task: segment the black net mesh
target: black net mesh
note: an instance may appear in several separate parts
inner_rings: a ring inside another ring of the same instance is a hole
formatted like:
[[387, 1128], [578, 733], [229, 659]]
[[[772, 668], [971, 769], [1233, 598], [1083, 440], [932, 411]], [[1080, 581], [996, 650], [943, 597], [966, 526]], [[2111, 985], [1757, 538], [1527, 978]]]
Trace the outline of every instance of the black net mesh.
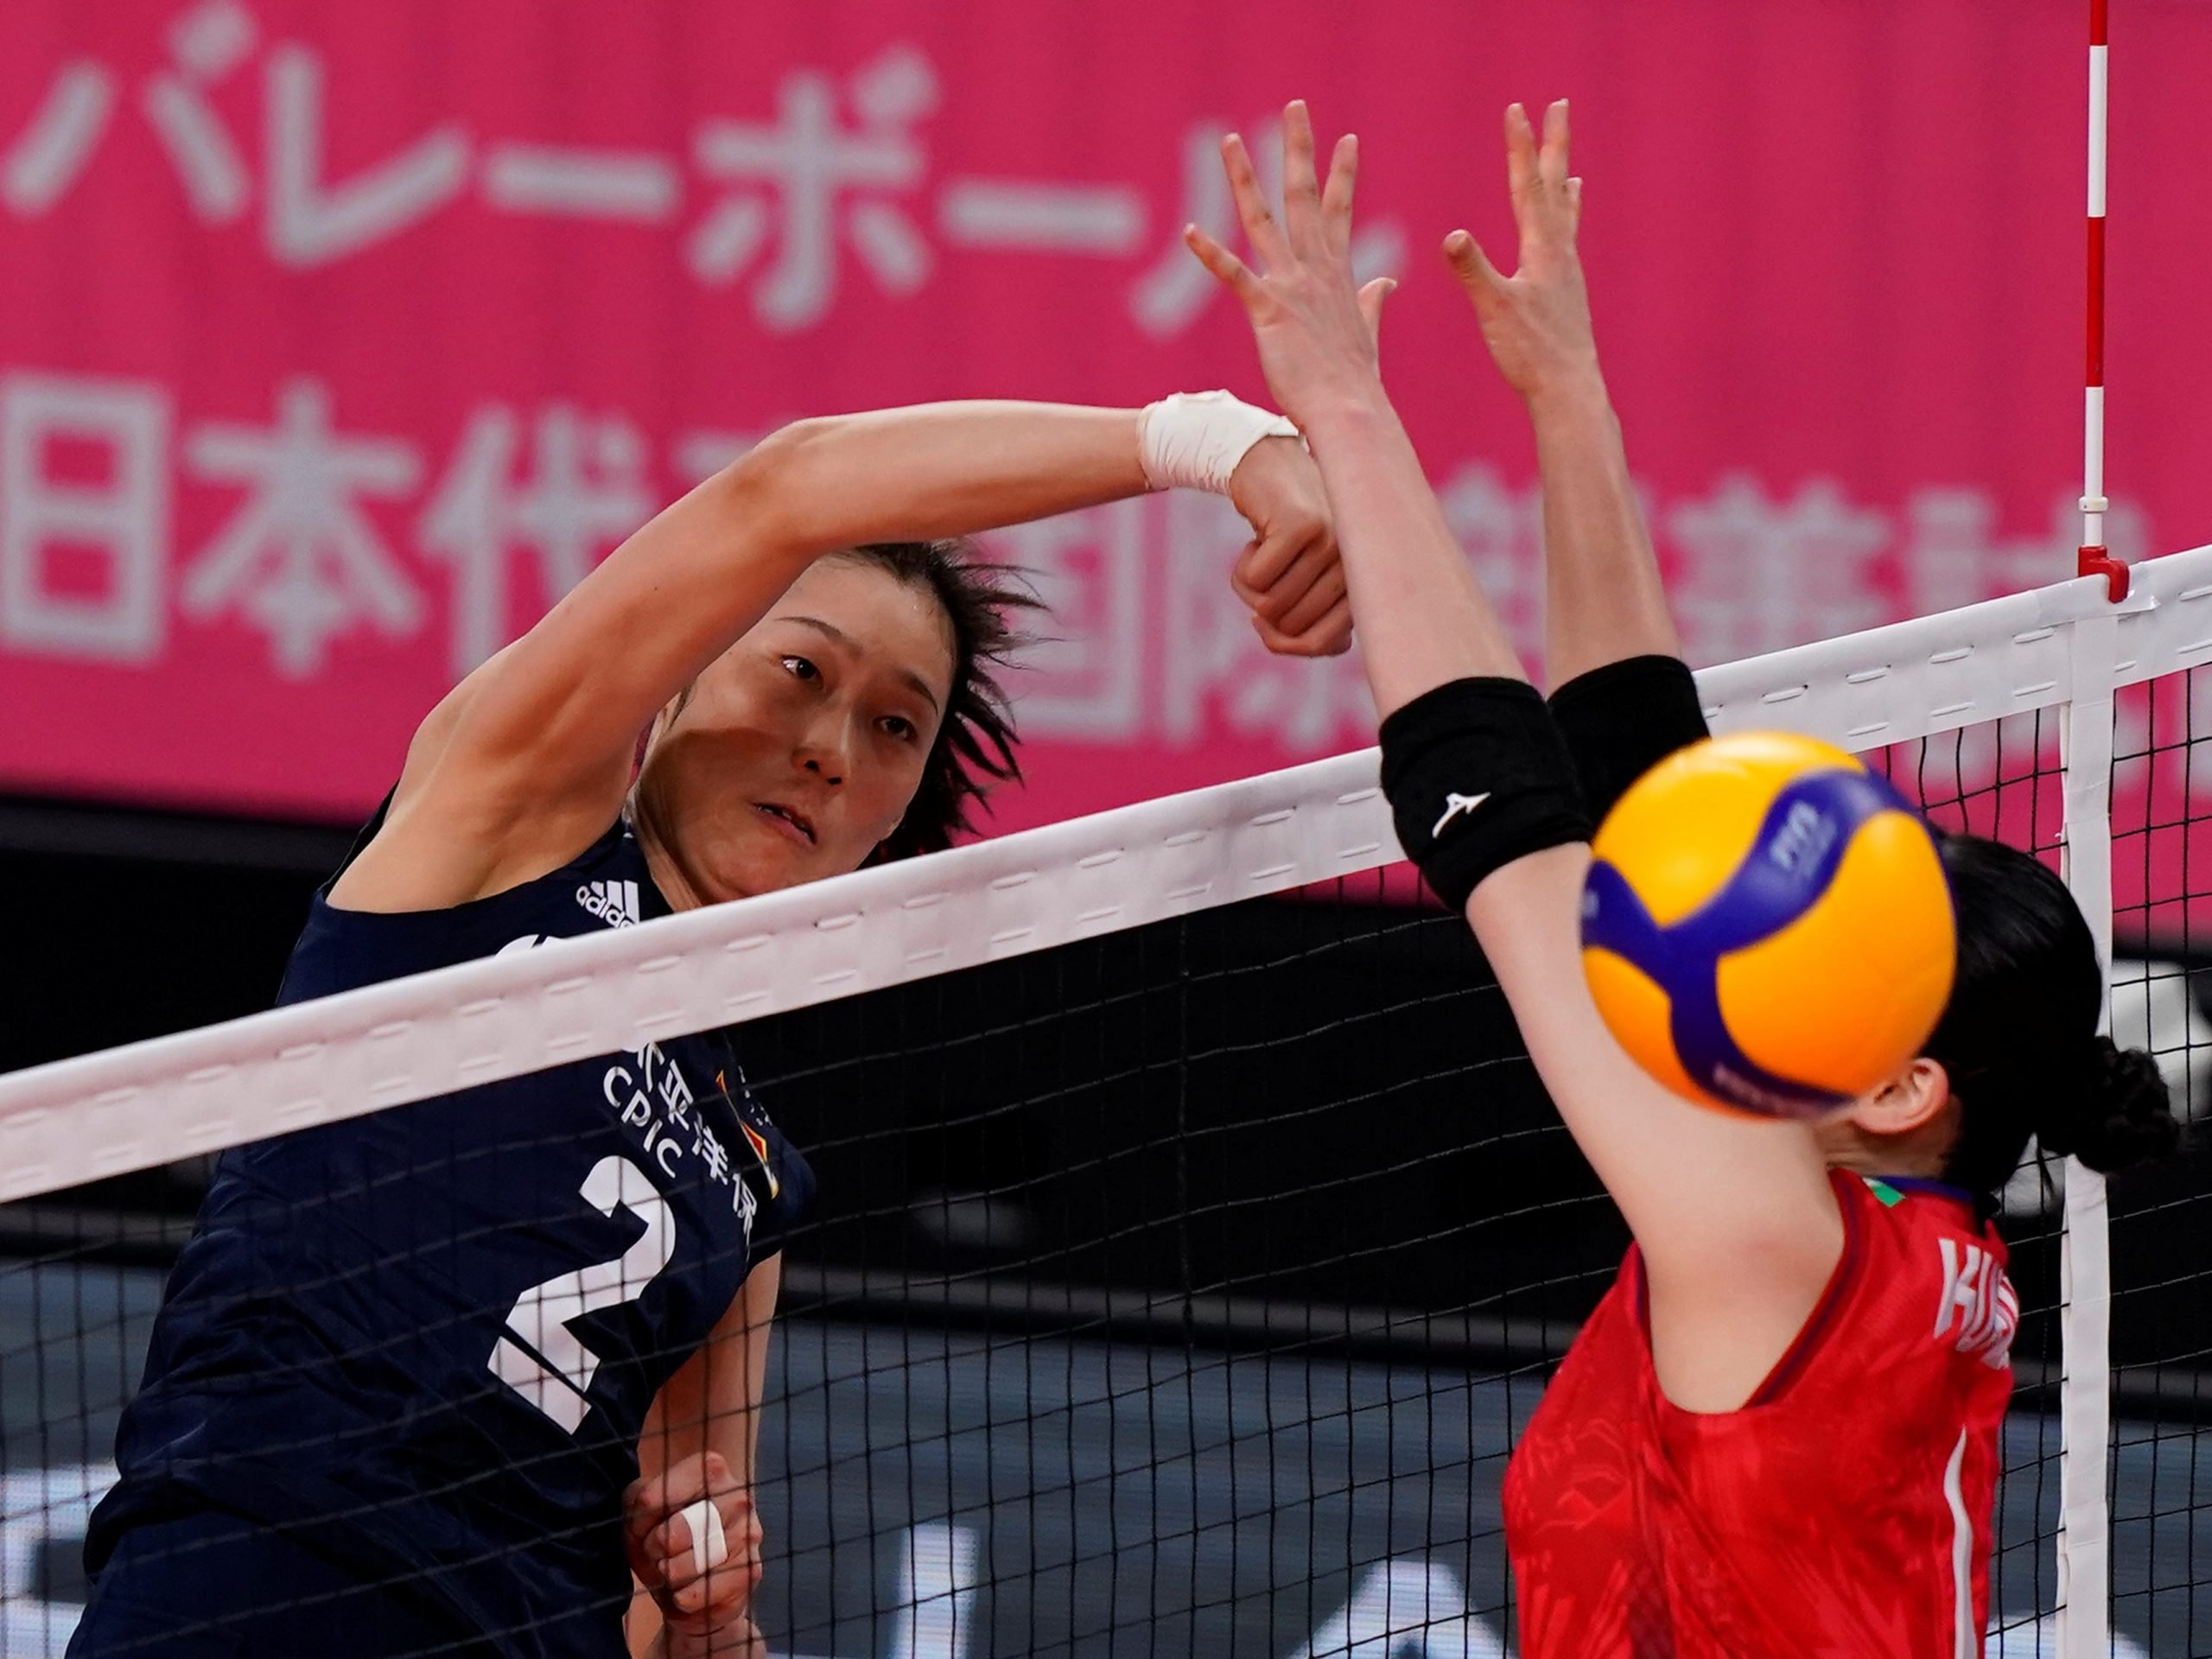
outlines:
[[[1437, 1619], [1503, 1632], [1506, 1598], [1497, 1493], [1512, 1426], [1617, 1261], [1625, 1236], [1549, 1113], [1465, 926], [1433, 911], [1381, 903], [1384, 878], [1369, 875], [1303, 898], [1221, 910], [781, 1020], [753, 1049], [769, 1094], [840, 1201], [788, 1269], [792, 1300], [836, 1355], [822, 1383], [801, 1380], [799, 1342], [787, 1348], [788, 1566], [770, 1590], [796, 1652], [880, 1652], [883, 1593], [838, 1595], [844, 1576], [918, 1523], [973, 1552], [972, 1653], [1295, 1653], [1378, 1573], [1401, 1621], [1417, 1587]], [[878, 1438], [855, 1445], [833, 1427], [867, 1418]]]
[[2154, 1655], [2212, 1652], [2212, 1541], [2207, 1541], [2207, 1504], [2212, 1504], [2212, 1462], [2202, 1431], [2212, 1424], [2206, 1372], [2212, 1341], [2212, 1164], [2193, 1124], [2212, 1103], [2212, 1021], [2207, 1021], [2208, 918], [2212, 918], [2212, 821], [2194, 808], [2212, 783], [2212, 764], [2194, 751], [2212, 732], [2197, 728], [2196, 711], [2212, 709], [2212, 672], [2195, 668], [2123, 692], [2116, 721], [2113, 804], [2115, 976], [2113, 1016], [2116, 1040], [2154, 1052], [2188, 1129], [2179, 1155], [2116, 1179], [2112, 1185], [2113, 1622]]
[[[2061, 1334], [2059, 1165], [2033, 1150], [2006, 1192], [2001, 1224], [2010, 1252], [2010, 1273], [2020, 1298], [2020, 1319], [2012, 1349], [2017, 1389], [2002, 1447], [2003, 1469], [1991, 1575], [1992, 1652], [2038, 1653], [2056, 1637], [2050, 1614], [2058, 1602], [2055, 1549], [2059, 1511]], [[2056, 869], [2061, 861], [2064, 807], [2059, 752], [2063, 711], [2034, 711], [1885, 749], [1869, 756], [1940, 829], [1992, 837], [2034, 852]]]
[[[840, 1659], [1001, 1655], [1480, 1656], [1510, 1651], [1513, 1626], [1497, 1499], [1507, 1451], [1625, 1245], [1625, 1232], [1543, 1099], [1503, 1003], [1462, 924], [1414, 903], [1402, 868], [1160, 924], [744, 1027], [734, 1037], [755, 1092], [818, 1177], [817, 1207], [786, 1249], [756, 1478], [767, 1571], [754, 1606], [773, 1652]], [[1, 1649], [60, 1653], [86, 1593], [79, 1548], [90, 1503], [108, 1484], [118, 1414], [137, 1384], [165, 1272], [191, 1227], [204, 1165], [0, 1206]], [[2193, 1157], [2113, 1185], [2113, 1616], [2124, 1639], [2158, 1656], [2212, 1651], [2212, 1618], [2196, 1618], [2212, 1548], [2196, 1535], [2199, 1369], [2212, 1329], [2205, 1170]], [[2212, 1054], [2192, 957], [2190, 687], [2176, 677], [2125, 703], [2114, 775], [2120, 1036], [2158, 1046], [2196, 1105]], [[2012, 1186], [2005, 1220], [2023, 1306], [1994, 1561], [1992, 1653], [2050, 1651], [2058, 1490], [2059, 1260], [2056, 1177], [2031, 1166]], [[1941, 822], [2058, 854], [2057, 715], [2046, 713], [1892, 748], [1881, 764]], [[424, 1480], [465, 1484], [476, 1473], [460, 1447]], [[342, 1531], [297, 1537], [342, 1558]]]

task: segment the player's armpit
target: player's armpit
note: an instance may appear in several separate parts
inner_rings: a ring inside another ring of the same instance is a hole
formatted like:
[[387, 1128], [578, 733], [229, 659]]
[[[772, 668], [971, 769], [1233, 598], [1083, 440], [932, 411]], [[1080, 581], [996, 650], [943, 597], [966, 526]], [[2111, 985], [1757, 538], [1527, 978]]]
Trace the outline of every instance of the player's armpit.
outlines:
[[1631, 1062], [1604, 1025], [1583, 976], [1576, 920], [1589, 849], [1579, 843], [1527, 856], [1500, 870], [1476, 889], [1467, 908], [1548, 1094], [1639, 1242], [1651, 1284], [1655, 1357], [1669, 1397], [1690, 1410], [1730, 1409], [1742, 1403], [1785, 1351], [1826, 1287], [1842, 1249], [1842, 1225], [1818, 1147], [1802, 1125], [1730, 1115], [1678, 1099]]

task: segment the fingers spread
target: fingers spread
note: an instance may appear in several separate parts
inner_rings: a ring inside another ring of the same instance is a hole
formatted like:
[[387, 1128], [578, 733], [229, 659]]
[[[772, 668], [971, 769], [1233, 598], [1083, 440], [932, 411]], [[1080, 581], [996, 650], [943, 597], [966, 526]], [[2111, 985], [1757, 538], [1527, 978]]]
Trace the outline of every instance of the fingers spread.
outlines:
[[1464, 288], [1480, 303], [1506, 281], [1472, 236], [1463, 229], [1448, 235], [1442, 247], [1445, 257]]
[[1205, 268], [1249, 308], [1262, 295], [1258, 280], [1243, 262], [1195, 224], [1186, 225], [1183, 232], [1185, 244]]
[[1399, 285], [1395, 278], [1377, 276], [1358, 289], [1357, 302], [1371, 340], [1379, 344], [1379, 332], [1384, 302]]
[[1358, 166], [1358, 141], [1356, 135], [1348, 133], [1341, 137], [1333, 149], [1329, 175], [1323, 189], [1322, 202], [1325, 224], [1332, 245], [1342, 249], [1350, 247], [1353, 208]]
[[1538, 180], [1535, 139], [1523, 106], [1516, 102], [1508, 105], [1504, 118], [1504, 132], [1509, 189], [1517, 217]]
[[1516, 103], [1508, 107], [1504, 123], [1509, 186], [1525, 264], [1529, 251], [1573, 233], [1575, 210], [1568, 175], [1568, 105], [1563, 99], [1548, 106], [1543, 121], [1543, 136], [1540, 147], [1523, 106]]
[[1287, 229], [1293, 246], [1307, 246], [1319, 233], [1321, 214], [1315, 162], [1313, 134], [1308, 111], [1303, 100], [1294, 100], [1285, 107], [1283, 180]]
[[1283, 236], [1268, 204], [1248, 150], [1240, 136], [1232, 132], [1223, 140], [1222, 151], [1225, 170], [1240, 220], [1251, 247], [1262, 261], [1271, 264], [1280, 263], [1287, 249]]
[[1539, 174], [1545, 184], [1554, 190], [1563, 190], [1568, 176], [1568, 101], [1561, 98], [1549, 105], [1545, 114], [1542, 146], [1538, 159]]

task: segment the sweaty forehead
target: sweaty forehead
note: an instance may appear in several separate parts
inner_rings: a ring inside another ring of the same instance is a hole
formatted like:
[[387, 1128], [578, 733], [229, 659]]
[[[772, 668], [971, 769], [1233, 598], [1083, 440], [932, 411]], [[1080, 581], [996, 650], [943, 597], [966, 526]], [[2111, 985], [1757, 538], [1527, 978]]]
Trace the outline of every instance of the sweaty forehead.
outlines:
[[909, 583], [881, 568], [855, 560], [830, 557], [816, 562], [769, 610], [767, 625], [796, 617], [811, 618], [843, 635], [874, 669], [909, 671], [921, 677], [942, 703], [948, 693], [954, 664], [954, 642], [950, 620], [928, 588]]

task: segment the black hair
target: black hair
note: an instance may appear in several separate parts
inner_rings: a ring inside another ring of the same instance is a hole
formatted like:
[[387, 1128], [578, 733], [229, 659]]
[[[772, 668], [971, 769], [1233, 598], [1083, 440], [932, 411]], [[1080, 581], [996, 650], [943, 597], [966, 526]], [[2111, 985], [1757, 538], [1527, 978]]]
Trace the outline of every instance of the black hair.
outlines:
[[1924, 1052], [1944, 1066], [1961, 1110], [1958, 1136], [1948, 1156], [1945, 1179], [1976, 1193], [1992, 1211], [1992, 1196], [2011, 1178], [2032, 1136], [2050, 1154], [2074, 1155], [2091, 1169], [2109, 1173], [2171, 1152], [2180, 1135], [2164, 1079], [2150, 1053], [2120, 1049], [2096, 1031], [2105, 995], [2103, 974], [2087, 923], [2060, 878], [2036, 857], [1997, 842], [1964, 834], [1941, 836], [1941, 854], [1957, 918], [1957, 964], [1952, 995]]
[[1012, 620], [1019, 612], [1042, 608], [1039, 601], [1024, 585], [1019, 572], [986, 562], [965, 539], [865, 543], [830, 556], [881, 569], [902, 582], [928, 591], [947, 617], [955, 651], [949, 699], [916, 792], [899, 823], [877, 850], [874, 860], [898, 858], [947, 848], [957, 832], [974, 829], [969, 811], [999, 783], [1020, 779], [1020, 769], [1013, 748], [1018, 734], [1007, 697], [996, 674], [1029, 639]]

